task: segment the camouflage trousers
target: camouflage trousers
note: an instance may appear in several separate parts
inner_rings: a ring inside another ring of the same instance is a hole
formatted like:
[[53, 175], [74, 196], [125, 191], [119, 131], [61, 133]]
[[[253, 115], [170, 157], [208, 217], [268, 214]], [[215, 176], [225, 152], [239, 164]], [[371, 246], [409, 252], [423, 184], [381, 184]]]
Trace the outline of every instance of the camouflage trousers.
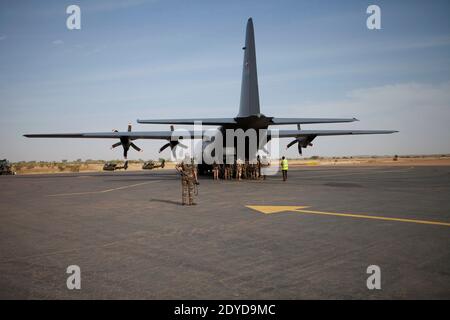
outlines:
[[182, 204], [185, 205], [185, 204], [192, 205], [194, 202], [194, 180], [192, 179], [187, 178], [183, 178], [181, 179], [182, 185]]

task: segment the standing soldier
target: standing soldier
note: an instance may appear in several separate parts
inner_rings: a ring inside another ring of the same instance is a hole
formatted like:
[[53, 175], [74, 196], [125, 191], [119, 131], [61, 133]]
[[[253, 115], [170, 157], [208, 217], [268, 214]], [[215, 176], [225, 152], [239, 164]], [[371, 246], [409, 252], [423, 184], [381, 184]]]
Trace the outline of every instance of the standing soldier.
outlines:
[[227, 180], [230, 180], [231, 178], [232, 165], [230, 164], [226, 164], [227, 172]]
[[193, 205], [197, 204], [193, 201], [194, 195], [194, 184], [198, 184], [197, 175], [195, 165], [193, 159], [190, 162], [189, 157], [186, 156], [185, 160], [178, 164], [177, 163], [176, 170], [181, 174], [182, 192], [182, 205]]
[[247, 176], [249, 180], [252, 179], [253, 179], [253, 165], [252, 161], [250, 161], [248, 162], [247, 171], [248, 171]]
[[230, 180], [232, 180], [236, 173], [236, 163], [234, 160], [233, 164], [230, 165]]
[[244, 179], [247, 179], [248, 177], [248, 160], [245, 160], [244, 164], [243, 165], [243, 175]]
[[251, 179], [256, 179], [257, 177], [257, 165], [255, 161], [256, 160], [252, 160], [251, 165]]
[[241, 159], [239, 157], [236, 162], [236, 180], [241, 180], [242, 176], [243, 164]]
[[287, 179], [288, 164], [288, 160], [283, 156], [280, 164], [282, 172], [283, 177], [283, 181], [286, 181]]
[[257, 164], [258, 163], [254, 162], [252, 164], [252, 179], [256, 180], [258, 176], [257, 173]]
[[224, 180], [228, 180], [228, 176], [229, 168], [227, 163], [225, 163], [224, 166]]
[[212, 167], [214, 178], [214, 180], [218, 180], [219, 176], [219, 165], [215, 162], [217, 161], [214, 161]]
[[219, 179], [223, 179], [224, 173], [224, 164], [219, 164]]
[[257, 157], [257, 179], [260, 179], [261, 175], [261, 159], [259, 154]]

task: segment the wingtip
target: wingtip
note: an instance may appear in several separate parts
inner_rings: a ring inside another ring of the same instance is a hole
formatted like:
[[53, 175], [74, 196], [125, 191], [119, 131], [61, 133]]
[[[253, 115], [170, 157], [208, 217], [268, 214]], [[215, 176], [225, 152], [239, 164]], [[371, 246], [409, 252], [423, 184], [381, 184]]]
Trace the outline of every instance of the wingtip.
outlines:
[[353, 120], [354, 121], [360, 121], [360, 120], [354, 117]]

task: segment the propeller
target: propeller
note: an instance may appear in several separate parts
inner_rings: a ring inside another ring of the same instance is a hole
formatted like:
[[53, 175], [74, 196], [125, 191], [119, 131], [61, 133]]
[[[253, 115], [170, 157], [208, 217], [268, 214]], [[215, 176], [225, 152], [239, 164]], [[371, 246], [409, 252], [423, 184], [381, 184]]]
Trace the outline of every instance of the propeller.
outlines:
[[[120, 141], [112, 145], [111, 149], [113, 149], [121, 145], [122, 145], [124, 151], [123, 154], [125, 159], [127, 159], [127, 156], [129, 148], [131, 147], [137, 151], [139, 152], [143, 150], [140, 148], [132, 142], [134, 139], [127, 136], [122, 136], [118, 139], [120, 139]], [[130, 132], [132, 131], [132, 127], [131, 124], [128, 124], [128, 130], [126, 131]], [[114, 132], [118, 132], [118, 130], [113, 130]]]
[[[296, 138], [287, 145], [286, 149], [290, 148], [292, 146], [297, 143], [298, 151], [299, 154], [302, 155], [302, 148], [306, 148], [308, 146], [312, 146], [312, 141], [315, 137], [316, 136], [309, 137], [297, 136]], [[297, 124], [297, 129], [300, 130], [301, 130], [301, 128], [300, 124]]]
[[[168, 147], [170, 147], [172, 153], [175, 158], [175, 149], [178, 145], [179, 146], [185, 149], [188, 147], [177, 140], [176, 141], [172, 141], [169, 137], [168, 141], [170, 141], [164, 145], [159, 149], [159, 153], [160, 153], [166, 149]], [[172, 125], [170, 127], [172, 133], [174, 130], [174, 126]]]

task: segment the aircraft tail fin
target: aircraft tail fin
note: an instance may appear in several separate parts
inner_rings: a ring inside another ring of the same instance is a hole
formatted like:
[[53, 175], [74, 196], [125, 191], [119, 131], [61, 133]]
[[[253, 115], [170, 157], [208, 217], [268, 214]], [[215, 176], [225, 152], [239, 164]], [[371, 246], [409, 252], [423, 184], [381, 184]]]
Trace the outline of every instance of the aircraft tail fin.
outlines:
[[247, 23], [246, 32], [246, 37], [244, 51], [244, 56], [242, 77], [241, 90], [240, 105], [238, 117], [246, 117], [260, 114], [259, 94], [258, 87], [257, 70], [256, 63], [255, 44], [253, 23], [251, 18], [249, 18]]

